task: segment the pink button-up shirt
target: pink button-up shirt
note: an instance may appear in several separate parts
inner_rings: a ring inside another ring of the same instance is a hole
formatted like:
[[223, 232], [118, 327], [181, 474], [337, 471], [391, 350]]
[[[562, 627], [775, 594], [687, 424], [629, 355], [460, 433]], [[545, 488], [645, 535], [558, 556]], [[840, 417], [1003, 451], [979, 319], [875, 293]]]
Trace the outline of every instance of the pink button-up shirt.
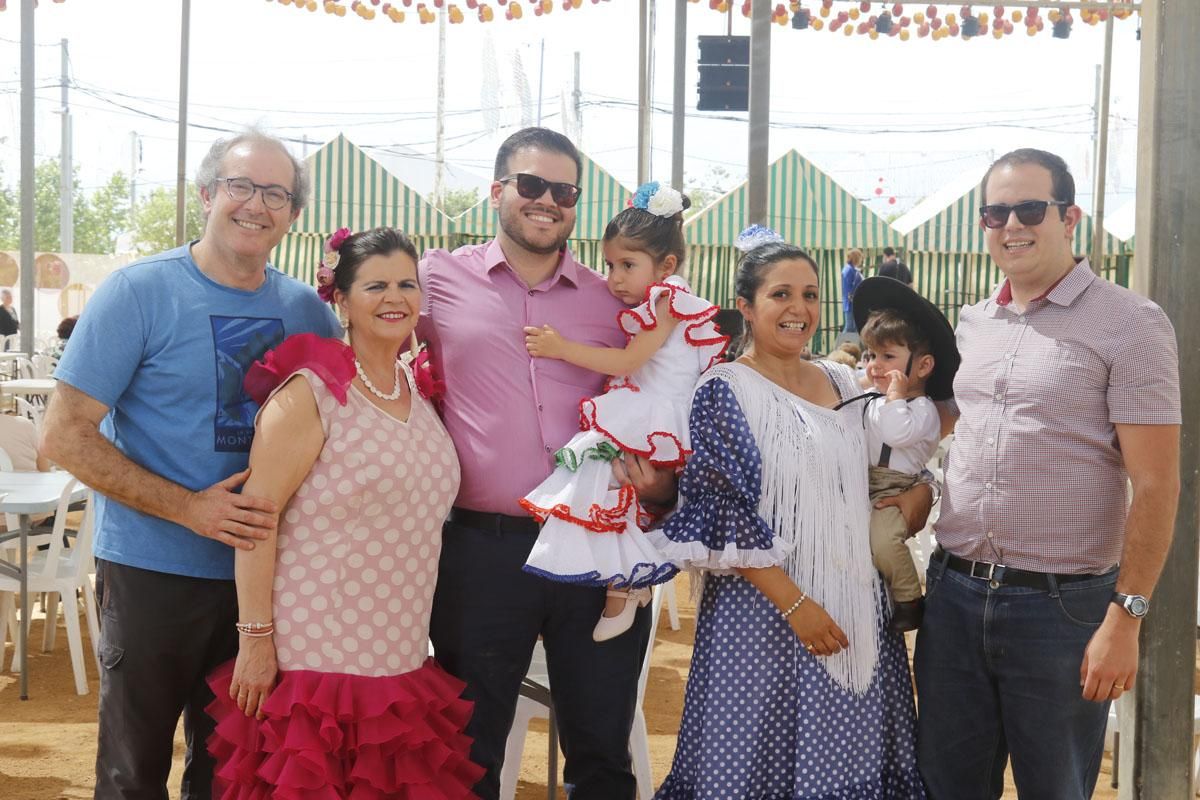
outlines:
[[463, 476], [455, 505], [479, 511], [525, 516], [517, 502], [553, 471], [553, 453], [579, 431], [579, 401], [600, 393], [605, 377], [560, 360], [529, 357], [523, 327], [550, 324], [566, 337], [588, 345], [624, 347], [625, 339], [615, 319], [624, 305], [609, 293], [604, 279], [565, 252], [553, 276], [531, 290], [510, 267], [498, 242], [460, 247], [452, 253], [442, 250], [427, 250], [419, 266], [424, 301], [417, 335], [429, 342], [434, 365], [445, 380], [444, 422], [456, 446]]
[[1043, 297], [1031, 302], [1023, 314], [1010, 305], [1007, 281], [987, 300], [963, 309], [956, 334], [962, 362], [953, 386], [960, 413], [947, 462], [941, 515], [934, 527], [939, 544], [960, 557], [1005, 564], [1017, 568], [1056, 573], [1098, 573], [1119, 562], [1126, 519], [1126, 478], [1114, 424], [1180, 424], [1181, 418], [1176, 338], [1166, 314], [1153, 302], [1095, 276], [1083, 260]]

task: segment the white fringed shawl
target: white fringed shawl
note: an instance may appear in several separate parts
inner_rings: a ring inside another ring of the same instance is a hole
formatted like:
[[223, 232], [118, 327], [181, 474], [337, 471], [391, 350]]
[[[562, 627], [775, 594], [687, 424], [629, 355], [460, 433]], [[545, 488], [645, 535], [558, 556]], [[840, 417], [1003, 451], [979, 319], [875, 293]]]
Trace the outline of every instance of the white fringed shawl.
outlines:
[[[831, 657], [819, 659], [836, 682], [856, 694], [865, 694], [873, 678], [878, 652], [876, 625], [879, 602], [878, 574], [873, 566], [869, 543], [869, 503], [865, 443], [856, 412], [837, 412], [802, 400], [745, 365], [717, 364], [702, 377], [701, 384], [717, 377], [728, 382], [746, 418], [762, 458], [762, 489], [758, 512], [776, 535], [792, 545], [781, 566], [798, 586], [823, 607], [848, 636], [850, 647]], [[843, 381], [838, 393], [844, 396], [849, 386]]]

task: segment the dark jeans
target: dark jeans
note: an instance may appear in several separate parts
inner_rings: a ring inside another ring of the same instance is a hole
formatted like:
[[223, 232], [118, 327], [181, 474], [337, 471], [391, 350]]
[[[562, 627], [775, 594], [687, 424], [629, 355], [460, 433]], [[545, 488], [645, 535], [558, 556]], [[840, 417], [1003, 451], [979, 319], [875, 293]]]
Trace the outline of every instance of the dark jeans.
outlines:
[[628, 741], [635, 707], [637, 680], [648, 637], [650, 619], [647, 607], [640, 609], [631, 631], [600, 644], [590, 638], [605, 602], [605, 589], [553, 582], [521, 571], [537, 534], [488, 532], [450, 522], [444, 526], [443, 547], [431, 620], [431, 637], [439, 664], [467, 683], [465, 696], [476, 704], [466, 731], [474, 740], [471, 759], [488, 771], [474, 789], [485, 800], [497, 799], [505, 744], [513, 720], [520, 683], [526, 673], [538, 635], [543, 637], [556, 717], [565, 759], [564, 780], [573, 787], [572, 800], [634, 800], [636, 785], [630, 767]]
[[1005, 765], [1011, 755], [1014, 781], [1021, 800], [1086, 800], [1092, 796], [1100, 765], [1109, 704], [1083, 700], [1079, 672], [1085, 648], [1105, 616], [1116, 581], [1116, 571], [1095, 578], [1059, 584], [1052, 579], [1050, 591], [1008, 586], [990, 589], [988, 581], [951, 571], [935, 558], [928, 567], [925, 617], [917, 638], [914, 661], [918, 700], [918, 766], [932, 800], [993, 800], [1002, 796]]
[[98, 559], [96, 589], [101, 611], [99, 729], [95, 794], [96, 800], [118, 798], [166, 800], [175, 729], [182, 712], [187, 749], [180, 796], [185, 800], [207, 800], [211, 797], [213, 763], [205, 744], [215, 725], [203, 709], [214, 698], [204, 679], [213, 668], [237, 654], [237, 603], [234, 582], [203, 579], [153, 572]]

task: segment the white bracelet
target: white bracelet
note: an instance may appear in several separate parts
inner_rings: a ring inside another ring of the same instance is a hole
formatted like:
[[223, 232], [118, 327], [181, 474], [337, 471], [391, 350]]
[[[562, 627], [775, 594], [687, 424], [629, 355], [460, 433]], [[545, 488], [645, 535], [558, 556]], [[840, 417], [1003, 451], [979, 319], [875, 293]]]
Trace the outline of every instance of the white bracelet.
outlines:
[[780, 611], [782, 618], [786, 620], [798, 609], [807, 598], [807, 596], [802, 590], [800, 596], [786, 611]]

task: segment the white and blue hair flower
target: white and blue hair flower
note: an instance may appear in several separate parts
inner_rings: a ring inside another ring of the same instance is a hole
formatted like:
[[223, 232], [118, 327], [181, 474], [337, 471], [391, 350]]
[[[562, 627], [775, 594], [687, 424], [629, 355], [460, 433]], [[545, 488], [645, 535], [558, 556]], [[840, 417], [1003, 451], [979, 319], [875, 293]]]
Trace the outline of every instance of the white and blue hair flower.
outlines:
[[671, 217], [683, 211], [683, 197], [681, 193], [669, 186], [665, 186], [657, 181], [650, 181], [639, 186], [634, 195], [631, 202], [632, 206], [661, 217]]
[[750, 226], [742, 231], [737, 238], [734, 245], [739, 251], [746, 253], [764, 244], [771, 242], [780, 242], [784, 239], [775, 231], [765, 226], [756, 224]]

